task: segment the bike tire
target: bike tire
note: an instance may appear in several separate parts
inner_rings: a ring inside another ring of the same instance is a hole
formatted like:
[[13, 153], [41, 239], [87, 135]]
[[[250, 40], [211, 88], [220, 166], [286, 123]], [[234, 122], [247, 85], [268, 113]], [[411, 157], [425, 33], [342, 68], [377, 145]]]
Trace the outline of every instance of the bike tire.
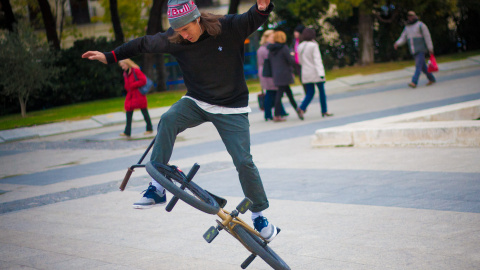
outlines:
[[264, 245], [264, 241], [246, 229], [239, 225], [236, 225], [232, 230], [235, 232], [241, 242], [254, 254], [259, 256], [268, 264], [273, 268], [277, 270], [290, 270], [290, 268], [268, 245]]
[[[163, 169], [150, 161], [146, 164], [145, 168], [151, 177], [166, 189], [174, 195], [186, 203], [199, 210], [209, 214], [217, 214], [220, 209], [220, 207], [216, 200], [207, 192], [200, 187], [192, 181], [186, 183], [182, 176], [176, 176], [170, 172], [163, 171], [164, 174], [161, 173]], [[183, 190], [179, 187], [183, 184], [185, 184], [185, 190]], [[169, 179], [163, 175], [167, 173], [169, 173]]]

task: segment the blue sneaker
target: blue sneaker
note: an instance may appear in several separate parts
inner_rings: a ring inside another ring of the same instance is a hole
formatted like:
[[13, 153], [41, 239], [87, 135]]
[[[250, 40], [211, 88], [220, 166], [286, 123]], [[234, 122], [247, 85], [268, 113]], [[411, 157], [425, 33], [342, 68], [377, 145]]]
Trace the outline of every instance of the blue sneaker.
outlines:
[[280, 231], [280, 229], [268, 222], [267, 218], [263, 217], [264, 216], [259, 216], [253, 220], [255, 230], [259, 232], [262, 237], [268, 242], [271, 242], [276, 236]]
[[162, 192], [158, 191], [155, 186], [154, 186], [150, 183], [149, 187], [145, 190], [143, 191], [144, 193], [143, 197], [138, 201], [133, 204], [133, 208], [138, 209], [147, 209], [152, 207], [156, 205], [160, 205], [166, 203], [166, 193], [164, 188]]

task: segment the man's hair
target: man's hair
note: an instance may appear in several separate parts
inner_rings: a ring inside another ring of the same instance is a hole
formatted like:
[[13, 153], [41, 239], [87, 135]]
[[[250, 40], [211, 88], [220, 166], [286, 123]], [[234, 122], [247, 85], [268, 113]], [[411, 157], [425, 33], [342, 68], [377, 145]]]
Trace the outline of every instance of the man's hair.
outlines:
[[310, 28], [305, 28], [302, 33], [301, 37], [301, 41], [310, 41], [315, 40], [316, 36], [316, 33], [314, 29]]
[[[220, 35], [222, 30], [221, 28], [221, 24], [219, 20], [220, 19], [224, 17], [224, 15], [216, 15], [214, 14], [201, 12], [200, 21], [199, 23], [202, 28], [210, 35], [214, 37]], [[189, 43], [187, 40], [183, 39], [183, 38], [179, 33], [175, 32], [174, 33], [174, 34], [168, 37], [168, 40], [172, 43], [177, 43], [175, 44], [184, 43]]]
[[274, 36], [274, 41], [277, 43], [285, 43], [286, 41], [286, 36], [285, 32], [281, 31], [275, 31]]

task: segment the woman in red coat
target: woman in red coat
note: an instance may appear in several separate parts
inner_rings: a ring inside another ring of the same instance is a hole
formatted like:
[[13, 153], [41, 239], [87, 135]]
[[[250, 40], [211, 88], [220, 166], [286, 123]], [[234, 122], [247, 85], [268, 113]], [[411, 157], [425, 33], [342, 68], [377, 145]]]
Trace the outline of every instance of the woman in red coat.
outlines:
[[140, 69], [131, 59], [126, 59], [119, 62], [120, 67], [124, 70], [123, 76], [124, 78], [124, 87], [127, 92], [124, 107], [126, 112], [126, 116], [127, 120], [125, 130], [125, 131], [119, 135], [129, 137], [131, 136], [131, 127], [133, 115], [133, 111], [140, 108], [145, 120], [147, 125], [145, 135], [153, 133], [153, 129], [150, 117], [147, 108], [147, 100], [145, 95], [141, 94], [138, 88], [146, 84], [146, 77]]

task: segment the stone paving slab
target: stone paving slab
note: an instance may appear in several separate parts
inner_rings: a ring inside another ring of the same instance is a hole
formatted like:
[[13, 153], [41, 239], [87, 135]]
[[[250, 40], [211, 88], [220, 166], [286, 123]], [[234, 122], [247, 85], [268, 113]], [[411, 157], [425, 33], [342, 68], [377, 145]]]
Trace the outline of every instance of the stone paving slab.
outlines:
[[33, 129], [30, 127], [25, 127], [23, 128], [19, 128], [8, 130], [6, 130], [0, 131], [0, 138], [1, 138], [5, 141], [10, 141], [26, 139], [37, 137], [39, 136], [37, 132]]
[[480, 63], [480, 55], [478, 55], [476, 56], [470, 57], [467, 59]]
[[366, 76], [358, 74], [359, 75], [355, 75], [339, 78], [337, 80], [350, 86], [354, 86], [366, 84], [375, 82], [374, 81], [374, 79], [369, 76]]
[[41, 137], [65, 133], [78, 131], [83, 130], [97, 128], [101, 127], [101, 125], [95, 121], [89, 119], [86, 120], [74, 121], [68, 121], [55, 123], [44, 125], [35, 126], [34, 128]]
[[[113, 192], [7, 214], [0, 217], [0, 227], [2, 231], [0, 238], [0, 262], [14, 269], [24, 265], [33, 269], [62, 269], [66, 265], [71, 269], [149, 269], [154, 265], [161, 269], [237, 269], [249, 254], [244, 247], [224, 231], [210, 245], [202, 239], [203, 232], [215, 223], [215, 216], [202, 213], [180, 201], [170, 214], [160, 207], [142, 211], [131, 209], [130, 202], [138, 197], [138, 192], [126, 190], [125, 192]], [[480, 260], [480, 239], [477, 233], [480, 214], [401, 208], [283, 200], [270, 200], [271, 206], [267, 212], [270, 220], [282, 228], [282, 232], [269, 246], [286, 261], [292, 269], [438, 269], [476, 269]], [[258, 258], [247, 269], [272, 269], [264, 262]], [[227, 209], [234, 207], [242, 198], [228, 196]], [[248, 223], [250, 218], [243, 217]]]

